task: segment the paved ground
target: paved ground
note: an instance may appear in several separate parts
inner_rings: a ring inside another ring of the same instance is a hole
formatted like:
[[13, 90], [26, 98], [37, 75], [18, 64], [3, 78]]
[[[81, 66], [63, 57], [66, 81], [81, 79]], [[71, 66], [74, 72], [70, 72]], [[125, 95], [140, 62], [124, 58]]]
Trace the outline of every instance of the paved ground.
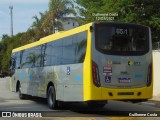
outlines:
[[[153, 113], [156, 111], [160, 111], [160, 106], [154, 102], [151, 101], [137, 104], [128, 103], [124, 102], [116, 101], [109, 101], [107, 105], [104, 108], [100, 109], [89, 109], [87, 105], [83, 103], [75, 104], [67, 103], [63, 104], [63, 107], [57, 110], [50, 110], [47, 105], [45, 99], [35, 98], [31, 98], [27, 100], [19, 100], [18, 95], [19, 94], [10, 91], [9, 86], [9, 78], [4, 78], [6, 79], [0, 79], [0, 112], [4, 111], [8, 111], [15, 112], [13, 111], [23, 112], [30, 111], [39, 112], [43, 114], [43, 115], [54, 116], [54, 120], [56, 116], [56, 118], [61, 120], [65, 118], [62, 118], [67, 116], [70, 117], [76, 117], [75, 120], [78, 117], [82, 117], [82, 120], [85, 116], [85, 119], [92, 120], [96, 119], [100, 120], [105, 119], [105, 120], [109, 119], [114, 120], [117, 118], [113, 117], [109, 117], [109, 114], [119, 115], [120, 114], [125, 114], [127, 110], [134, 114], [136, 111], [136, 113], [145, 112]], [[134, 117], [130, 119], [133, 120], [138, 117]], [[140, 119], [139, 116], [138, 119]], [[125, 119], [126, 118], [122, 119], [125, 120]], [[47, 118], [50, 119], [52, 118]], [[69, 119], [71, 118], [66, 118]]]

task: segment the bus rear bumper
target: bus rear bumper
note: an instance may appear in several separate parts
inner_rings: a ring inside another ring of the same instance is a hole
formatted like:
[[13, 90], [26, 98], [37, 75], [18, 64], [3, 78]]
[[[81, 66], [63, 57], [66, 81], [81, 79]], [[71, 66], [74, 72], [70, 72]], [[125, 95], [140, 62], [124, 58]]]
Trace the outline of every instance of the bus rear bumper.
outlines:
[[153, 88], [151, 85], [150, 87], [136, 88], [126, 88], [122, 89], [114, 88], [105, 88], [101, 87], [97, 88], [95, 87], [91, 87], [91, 89], [86, 93], [89, 95], [84, 95], [84, 101], [96, 100], [100, 101], [98, 100], [128, 100], [126, 101], [131, 100], [146, 100], [152, 98]]
[[125, 89], [109, 89], [101, 88], [101, 95], [102, 99], [118, 100], [133, 99], [148, 99], [152, 98], [152, 92], [151, 88], [147, 87], [143, 87], [145, 88], [141, 88]]

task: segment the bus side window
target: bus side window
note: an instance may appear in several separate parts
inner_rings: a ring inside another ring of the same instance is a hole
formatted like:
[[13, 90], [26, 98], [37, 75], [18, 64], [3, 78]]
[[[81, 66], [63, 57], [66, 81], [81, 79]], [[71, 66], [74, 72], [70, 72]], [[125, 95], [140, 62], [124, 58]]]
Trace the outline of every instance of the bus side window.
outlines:
[[63, 39], [62, 44], [63, 44], [62, 53], [62, 58], [63, 56], [62, 63], [65, 64], [73, 64], [75, 61], [75, 48], [76, 44], [74, 43], [75, 39], [75, 37], [73, 36], [69, 36], [71, 37], [65, 37], [67, 38]]
[[78, 34], [77, 35], [77, 39], [76, 37], [77, 44], [75, 52], [76, 50], [76, 63], [82, 63], [84, 60], [86, 52], [87, 40], [87, 32], [85, 31], [83, 32], [82, 32]]
[[10, 63], [10, 70], [11, 76], [14, 74], [16, 65], [16, 59], [15, 58], [11, 58]]
[[15, 63], [15, 67], [16, 69], [20, 69], [20, 52], [17, 52], [16, 54], [16, 58], [15, 61], [16, 59]]

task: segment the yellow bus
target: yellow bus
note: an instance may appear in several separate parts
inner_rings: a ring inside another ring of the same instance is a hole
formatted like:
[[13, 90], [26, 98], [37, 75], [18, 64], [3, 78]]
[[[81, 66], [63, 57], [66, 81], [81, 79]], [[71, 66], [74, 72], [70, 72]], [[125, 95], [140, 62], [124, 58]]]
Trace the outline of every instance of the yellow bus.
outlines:
[[43, 38], [36, 42], [12, 50], [11, 68], [11, 83], [12, 91], [19, 92], [19, 98], [22, 99], [27, 95], [42, 97], [47, 98], [48, 106], [52, 109], [58, 107], [58, 102], [62, 101], [65, 102], [85, 102], [92, 107], [104, 107], [108, 100], [124, 100], [136, 102], [144, 101], [148, 99], [152, 98], [153, 85], [152, 74], [152, 53], [151, 32], [149, 27], [135, 24], [111, 22], [93, 22], [64, 32], [60, 32]]

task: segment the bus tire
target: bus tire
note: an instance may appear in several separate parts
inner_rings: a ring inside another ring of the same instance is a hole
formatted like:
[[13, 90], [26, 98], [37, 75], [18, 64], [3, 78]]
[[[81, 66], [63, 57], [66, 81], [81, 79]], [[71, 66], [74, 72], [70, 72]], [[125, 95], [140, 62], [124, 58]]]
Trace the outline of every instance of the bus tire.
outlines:
[[47, 93], [47, 99], [48, 105], [50, 109], [55, 109], [59, 106], [57, 106], [56, 95], [55, 90], [53, 86], [50, 86]]
[[106, 104], [107, 103], [103, 103], [99, 102], [101, 103], [97, 102], [87, 102], [87, 105], [91, 108], [101, 108], [105, 106]]
[[23, 93], [22, 95], [21, 88], [21, 84], [19, 84], [19, 90], [18, 88], [19, 94], [19, 98], [21, 99], [25, 99], [25, 95]]

